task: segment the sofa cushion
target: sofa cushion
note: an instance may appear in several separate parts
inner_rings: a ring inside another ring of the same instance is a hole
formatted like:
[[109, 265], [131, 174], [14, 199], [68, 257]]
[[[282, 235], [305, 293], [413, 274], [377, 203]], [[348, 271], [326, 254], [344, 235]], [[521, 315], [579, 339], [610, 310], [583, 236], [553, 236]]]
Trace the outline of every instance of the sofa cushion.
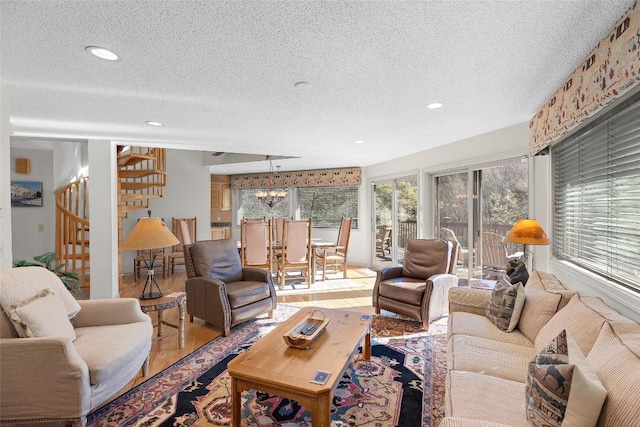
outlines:
[[598, 427], [640, 426], [640, 395], [637, 391], [640, 380], [640, 325], [633, 323], [606, 322], [603, 327], [587, 359], [607, 390], [608, 394], [602, 409], [598, 423]]
[[41, 291], [48, 288], [62, 303], [69, 319], [73, 318], [80, 310], [80, 306], [73, 296], [64, 285], [57, 275], [43, 267], [22, 267], [2, 270], [0, 273], [0, 305], [6, 311], [9, 306], [19, 303], [35, 295]]
[[454, 417], [467, 418], [500, 423], [512, 426], [526, 426], [525, 401], [524, 397], [525, 387], [523, 382], [518, 382], [472, 372], [452, 370], [448, 372], [446, 379], [445, 414], [448, 417]]
[[566, 289], [559, 280], [552, 275], [545, 272], [533, 271], [525, 289], [525, 301], [518, 324], [518, 328], [530, 341], [534, 342], [539, 332], [542, 328], [555, 314], [559, 310], [564, 307], [575, 293]]
[[529, 362], [535, 354], [533, 346], [525, 346], [509, 343], [501, 342], [479, 337], [462, 335], [454, 335], [448, 342], [447, 357], [448, 369], [462, 370], [490, 375], [514, 381], [524, 382], [526, 378], [526, 373]]
[[482, 337], [500, 342], [510, 343], [529, 347], [533, 348], [533, 342], [526, 337], [517, 329], [510, 333], [498, 329], [486, 316], [464, 312], [455, 312], [449, 314], [448, 331], [449, 337], [456, 335], [466, 335]]
[[398, 277], [381, 281], [379, 288], [379, 295], [395, 301], [400, 301], [404, 303], [419, 306], [422, 304], [424, 297], [426, 286], [426, 280], [422, 279], [415, 279], [407, 277]]
[[578, 344], [583, 354], [588, 355], [596, 340], [601, 330], [603, 325], [607, 320], [612, 321], [627, 322], [636, 323], [631, 320], [619, 314], [604, 303], [601, 299], [594, 297], [582, 297], [578, 294], [575, 294], [566, 306], [560, 310], [543, 326], [535, 340], [535, 347], [538, 352], [564, 329], [568, 331]]
[[21, 337], [31, 338], [32, 337], [66, 337], [73, 341], [76, 337], [73, 326], [69, 320], [65, 309], [61, 301], [47, 288], [41, 291], [35, 295], [17, 304], [12, 305], [8, 308], [7, 313], [14, 324], [19, 326], [15, 329]]
[[80, 356], [86, 363], [88, 367], [91, 385], [99, 384], [110, 381], [118, 377], [123, 366], [128, 366], [138, 359], [140, 354], [148, 354], [150, 347], [150, 340], [140, 340], [140, 336], [148, 336], [149, 331], [152, 327], [148, 321], [116, 325], [82, 327], [75, 330], [77, 338], [73, 343]]
[[265, 282], [249, 281], [240, 281], [228, 283], [226, 287], [231, 308], [234, 309], [250, 304], [266, 299], [270, 298], [271, 293], [269, 284]]
[[526, 400], [527, 418], [529, 422], [538, 427], [568, 426], [581, 427], [595, 426], [607, 394], [606, 390], [591, 367], [577, 344], [570, 334], [564, 330], [555, 338], [539, 353], [535, 355], [528, 368], [526, 386]]
[[486, 311], [486, 317], [500, 329], [506, 332], [510, 332], [514, 330], [518, 322], [525, 300], [524, 285], [520, 282], [512, 284], [501, 278], [497, 283], [492, 291], [491, 296]]

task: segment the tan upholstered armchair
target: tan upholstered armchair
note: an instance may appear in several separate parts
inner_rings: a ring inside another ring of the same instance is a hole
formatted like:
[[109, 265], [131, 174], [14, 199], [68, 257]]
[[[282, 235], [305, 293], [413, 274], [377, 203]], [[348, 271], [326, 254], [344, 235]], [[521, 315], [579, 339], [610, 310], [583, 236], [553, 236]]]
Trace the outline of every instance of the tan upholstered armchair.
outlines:
[[2, 306], [0, 318], [0, 424], [22, 424], [40, 422], [69, 422], [75, 426], [85, 426], [87, 414], [111, 398], [135, 378], [141, 367], [146, 375], [153, 331], [151, 319], [141, 311], [139, 300], [132, 298], [120, 298], [76, 301], [55, 274], [42, 267], [22, 267], [0, 271], [0, 302]]
[[424, 330], [428, 328], [430, 322], [448, 313], [448, 293], [449, 289], [458, 285], [458, 278], [451, 273], [455, 267], [457, 260], [457, 253], [452, 243], [444, 240], [416, 239], [410, 240], [407, 244], [403, 266], [387, 267], [378, 272], [373, 292], [373, 306], [378, 315], [382, 309], [422, 321]]
[[276, 294], [270, 271], [251, 268], [242, 268], [236, 242], [228, 239], [218, 240], [199, 241], [184, 247], [187, 272], [186, 290], [187, 296], [187, 311], [192, 322], [195, 316], [220, 327], [224, 336], [229, 336], [231, 327], [268, 312], [270, 318], [277, 303]]

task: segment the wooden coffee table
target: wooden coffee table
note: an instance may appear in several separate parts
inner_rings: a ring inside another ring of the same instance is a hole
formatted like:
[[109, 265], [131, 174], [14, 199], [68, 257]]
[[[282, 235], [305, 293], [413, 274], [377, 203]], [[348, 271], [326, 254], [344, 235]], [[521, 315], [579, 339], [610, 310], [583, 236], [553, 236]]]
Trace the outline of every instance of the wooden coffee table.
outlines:
[[[330, 414], [332, 394], [339, 381], [358, 350], [359, 344], [363, 341], [363, 358], [369, 361], [371, 356], [370, 335], [370, 319], [361, 319], [361, 313], [351, 311], [313, 307], [304, 307], [295, 314], [230, 362], [227, 367], [231, 378], [232, 388], [232, 426], [240, 427], [241, 417], [241, 394], [243, 390], [253, 389], [272, 394], [293, 399], [310, 411], [314, 426], [331, 426]], [[283, 336], [310, 316], [316, 310], [323, 312], [330, 321], [324, 330], [307, 350], [290, 347], [285, 343]], [[318, 370], [328, 371], [332, 374], [324, 385], [309, 382]]]

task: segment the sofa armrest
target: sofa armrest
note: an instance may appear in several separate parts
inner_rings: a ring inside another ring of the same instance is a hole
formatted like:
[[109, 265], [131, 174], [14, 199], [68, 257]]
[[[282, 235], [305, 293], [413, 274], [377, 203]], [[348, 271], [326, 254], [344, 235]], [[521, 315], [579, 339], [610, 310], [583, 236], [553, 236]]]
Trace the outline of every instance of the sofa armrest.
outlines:
[[81, 307], [80, 312], [71, 320], [75, 328], [82, 327], [113, 325], [142, 322], [151, 322], [150, 317], [141, 310], [139, 301], [135, 298], [115, 298], [110, 299], [82, 300], [78, 301]]
[[449, 301], [449, 314], [458, 311], [473, 313], [481, 315], [485, 315], [486, 310], [491, 294], [491, 290], [459, 287], [450, 288], [448, 297]]
[[2, 375], [2, 387], [0, 387], [0, 400], [2, 404], [1, 420], [22, 419], [20, 420], [48, 417], [69, 417], [70, 413], [81, 417], [89, 411], [91, 393], [88, 367], [77, 351], [69, 338], [59, 337], [50, 337], [46, 338], [12, 338], [0, 339], [0, 371]]
[[447, 417], [442, 419], [441, 424], [440, 422], [439, 427], [512, 427], [507, 425], [499, 423], [473, 419], [456, 417]]

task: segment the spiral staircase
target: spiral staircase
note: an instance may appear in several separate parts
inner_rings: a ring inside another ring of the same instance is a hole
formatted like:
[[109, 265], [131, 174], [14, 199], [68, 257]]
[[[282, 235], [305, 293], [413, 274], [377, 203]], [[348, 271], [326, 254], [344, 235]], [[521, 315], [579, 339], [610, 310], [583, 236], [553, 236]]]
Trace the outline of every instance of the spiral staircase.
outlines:
[[[76, 272], [80, 276], [82, 288], [90, 288], [90, 225], [88, 200], [89, 190], [89, 176], [66, 185], [56, 193], [56, 250], [58, 264], [64, 263], [63, 270]], [[122, 241], [122, 221], [130, 212], [141, 209], [148, 209], [151, 199], [163, 197], [166, 183], [166, 150], [157, 148], [119, 146], [117, 152], [118, 182], [118, 241]], [[122, 272], [121, 253], [119, 249], [119, 271]]]

